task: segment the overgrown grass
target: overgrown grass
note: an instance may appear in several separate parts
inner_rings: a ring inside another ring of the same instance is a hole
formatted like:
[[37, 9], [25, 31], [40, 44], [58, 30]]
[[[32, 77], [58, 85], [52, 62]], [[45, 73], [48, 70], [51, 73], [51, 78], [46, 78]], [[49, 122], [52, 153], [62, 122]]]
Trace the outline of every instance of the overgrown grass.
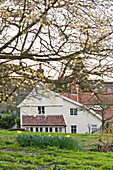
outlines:
[[81, 150], [82, 148], [80, 144], [74, 139], [70, 137], [54, 136], [49, 136], [29, 134], [30, 135], [26, 134], [19, 134], [16, 138], [17, 142], [21, 145], [19, 146], [28, 147], [38, 147], [42, 149], [49, 147], [58, 147], [60, 149], [65, 149], [77, 151], [77, 150]]
[[[111, 152], [106, 153], [98, 152], [92, 152], [88, 151], [88, 148], [97, 143], [99, 138], [100, 138], [100, 135], [96, 134], [69, 134], [51, 133], [54, 138], [56, 135], [60, 137], [65, 137], [70, 135], [70, 137], [77, 140], [83, 147], [85, 151], [76, 151], [76, 152], [73, 150], [61, 149], [57, 147], [50, 146], [43, 149], [38, 147], [23, 147], [18, 144], [15, 139], [18, 135], [18, 132], [0, 131], [0, 170], [19, 170], [23, 169], [30, 170], [73, 170], [77, 169], [82, 170], [113, 170], [113, 153]], [[39, 133], [25, 132], [21, 132], [21, 134], [30, 135], [37, 135], [48, 136], [51, 134], [50, 133]], [[111, 138], [113, 135], [110, 135]]]
[[6, 169], [9, 170], [18, 170], [22, 169], [33, 170], [37, 169], [38, 170], [43, 170], [44, 168], [47, 170], [73, 170], [77, 169], [84, 170], [112, 170], [113, 168], [113, 155], [112, 153], [108, 153], [82, 152], [75, 152], [71, 150], [65, 150], [53, 148], [50, 148], [50, 149], [42, 151], [43, 150], [38, 150], [38, 152], [36, 155], [32, 153], [28, 153], [5, 151], [4, 153], [3, 150], [0, 154], [1, 159], [0, 164], [0, 168]]

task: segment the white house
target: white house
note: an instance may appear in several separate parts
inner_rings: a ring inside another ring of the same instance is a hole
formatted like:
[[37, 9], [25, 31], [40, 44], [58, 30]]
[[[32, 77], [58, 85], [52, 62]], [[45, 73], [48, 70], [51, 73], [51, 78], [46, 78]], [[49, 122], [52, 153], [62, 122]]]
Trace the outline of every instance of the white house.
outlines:
[[90, 133], [94, 131], [100, 127], [101, 125], [101, 117], [92, 110], [89, 110], [86, 106], [64, 96], [58, 94], [48, 89], [41, 83], [39, 83], [36, 88], [33, 89], [30, 93], [22, 102], [18, 107], [20, 107], [20, 116], [21, 128], [23, 128], [26, 130], [36, 132], [53, 132], [72, 133]]

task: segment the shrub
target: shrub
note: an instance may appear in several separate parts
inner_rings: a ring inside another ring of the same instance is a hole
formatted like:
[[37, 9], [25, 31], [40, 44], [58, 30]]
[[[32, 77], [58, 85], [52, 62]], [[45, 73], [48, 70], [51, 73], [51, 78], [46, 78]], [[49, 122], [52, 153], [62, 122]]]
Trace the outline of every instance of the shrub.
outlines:
[[112, 151], [113, 153], [113, 138], [110, 134], [106, 134], [106, 135], [99, 136], [101, 137], [99, 138], [97, 146], [98, 146], [98, 151], [105, 152], [107, 152]]
[[21, 128], [12, 128], [14, 129], [9, 129], [9, 131], [25, 131], [25, 129]]
[[0, 120], [0, 128], [7, 129], [11, 128], [11, 126], [12, 128], [15, 123], [15, 119], [16, 115], [12, 114], [11, 115], [5, 116], [3, 116]]
[[15, 122], [17, 124], [17, 128], [20, 128], [20, 117], [16, 117]]
[[93, 145], [89, 148], [89, 151], [93, 151], [104, 152], [113, 152], [113, 136], [109, 134], [105, 133], [107, 134], [104, 134], [100, 135], [97, 143]]
[[56, 136], [47, 136], [37, 135], [33, 135], [19, 134], [16, 138], [17, 141], [21, 146], [26, 147], [38, 147], [44, 149], [42, 148], [52, 147], [56, 147], [60, 149], [61, 149], [77, 150], [75, 151], [80, 150], [83, 148], [81, 146], [75, 139], [71, 138]]

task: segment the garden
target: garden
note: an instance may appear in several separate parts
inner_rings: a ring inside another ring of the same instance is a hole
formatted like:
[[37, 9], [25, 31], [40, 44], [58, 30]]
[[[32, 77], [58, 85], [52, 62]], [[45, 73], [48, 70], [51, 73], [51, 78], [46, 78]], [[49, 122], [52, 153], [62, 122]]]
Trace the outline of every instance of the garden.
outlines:
[[18, 131], [14, 131], [0, 130], [0, 170], [19, 170], [23, 169], [30, 170], [73, 170], [77, 169], [84, 170], [111, 170], [113, 169], [113, 153], [111, 150], [113, 138], [112, 134], [76, 134], [50, 133], [28, 132]]

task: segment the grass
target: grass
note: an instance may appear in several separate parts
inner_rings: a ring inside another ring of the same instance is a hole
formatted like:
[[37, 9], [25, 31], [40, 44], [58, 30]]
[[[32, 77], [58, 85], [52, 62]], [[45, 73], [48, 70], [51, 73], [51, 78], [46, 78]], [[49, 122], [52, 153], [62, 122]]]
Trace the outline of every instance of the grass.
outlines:
[[[52, 136], [62, 136], [64, 137], [68, 135], [75, 139], [81, 144], [82, 144], [84, 151], [76, 151], [76, 152], [72, 150], [60, 149], [56, 147], [50, 147], [43, 149], [32, 147], [23, 147], [18, 144], [15, 139], [18, 135], [18, 132], [8, 131], [0, 131], [0, 170], [19, 170], [23, 169], [32, 170], [73, 170], [77, 169], [84, 170], [113, 170], [113, 153], [109, 152], [108, 153], [96, 152], [91, 152], [87, 150], [93, 145], [98, 142], [98, 138], [101, 136], [97, 134], [68, 134], [52, 133]], [[50, 133], [38, 133], [26, 132], [22, 132], [22, 134], [31, 134], [46, 135], [50, 135]]]

